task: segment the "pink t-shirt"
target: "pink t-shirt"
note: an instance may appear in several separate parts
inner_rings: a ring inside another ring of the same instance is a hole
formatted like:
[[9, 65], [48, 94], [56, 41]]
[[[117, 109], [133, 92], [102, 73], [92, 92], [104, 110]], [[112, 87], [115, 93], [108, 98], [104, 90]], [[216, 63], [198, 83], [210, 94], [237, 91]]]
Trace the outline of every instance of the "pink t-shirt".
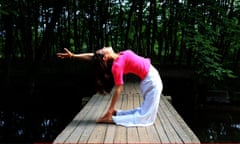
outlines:
[[123, 76], [125, 74], [131, 73], [137, 75], [142, 80], [145, 78], [149, 70], [150, 66], [150, 60], [151, 59], [142, 57], [134, 53], [134, 52], [130, 50], [126, 50], [121, 52], [118, 58], [114, 61], [112, 67], [112, 71], [114, 79], [115, 85], [124, 85]]

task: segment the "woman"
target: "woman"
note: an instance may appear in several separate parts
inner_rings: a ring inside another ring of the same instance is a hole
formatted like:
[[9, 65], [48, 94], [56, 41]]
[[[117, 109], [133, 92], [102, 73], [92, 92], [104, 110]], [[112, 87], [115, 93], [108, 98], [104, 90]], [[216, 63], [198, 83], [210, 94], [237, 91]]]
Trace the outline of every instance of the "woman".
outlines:
[[[136, 54], [130, 50], [125, 50], [118, 53], [113, 51], [112, 47], [105, 47], [93, 53], [74, 54], [65, 48], [66, 53], [57, 53], [57, 56], [61, 58], [67, 58], [87, 60], [92, 60], [97, 72], [96, 74], [97, 76], [96, 83], [98, 87], [99, 92], [104, 93], [106, 92], [109, 93], [114, 85], [115, 87], [115, 91], [111, 101], [111, 103], [106, 113], [95, 122], [100, 123], [112, 123], [128, 127], [133, 126], [146, 126], [151, 125], [154, 123], [157, 113], [161, 94], [163, 88], [161, 79], [159, 74], [157, 70], [153, 67], [149, 58], [145, 58], [140, 56]], [[134, 109], [128, 110], [115, 110], [115, 105], [120, 95], [124, 85], [123, 76], [129, 73], [136, 74], [141, 80], [140, 86], [141, 90], [141, 94], [143, 95], [144, 99], [140, 107]]]

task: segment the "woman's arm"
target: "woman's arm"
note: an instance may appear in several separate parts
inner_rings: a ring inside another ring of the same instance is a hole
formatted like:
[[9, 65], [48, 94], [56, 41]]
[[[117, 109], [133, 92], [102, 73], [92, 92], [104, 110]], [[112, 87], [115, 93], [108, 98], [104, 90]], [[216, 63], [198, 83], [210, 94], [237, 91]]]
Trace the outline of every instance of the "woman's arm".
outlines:
[[115, 92], [112, 99], [111, 103], [108, 110], [109, 111], [107, 112], [112, 114], [113, 113], [115, 109], [115, 105], [121, 93], [123, 87], [121, 84], [120, 86], [116, 86]]
[[95, 53], [87, 53], [75, 54], [70, 51], [66, 48], [64, 48], [65, 52], [66, 53], [57, 53], [57, 57], [64, 59], [65, 58], [75, 59], [86, 60], [92, 60], [92, 58], [94, 54]]
[[116, 86], [116, 89], [114, 94], [110, 105], [107, 112], [103, 116], [96, 120], [97, 123], [103, 123], [101, 122], [106, 123], [113, 123], [112, 118], [113, 113], [114, 115], [115, 109], [115, 105], [121, 93], [123, 87], [122, 85], [120, 86]]

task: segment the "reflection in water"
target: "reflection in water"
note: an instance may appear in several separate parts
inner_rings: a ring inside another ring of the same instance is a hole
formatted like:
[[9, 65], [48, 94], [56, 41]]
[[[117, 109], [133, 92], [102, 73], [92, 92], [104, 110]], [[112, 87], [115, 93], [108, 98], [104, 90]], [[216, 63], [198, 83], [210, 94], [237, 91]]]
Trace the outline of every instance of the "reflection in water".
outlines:
[[240, 123], [236, 124], [232, 124], [231, 127], [234, 128], [235, 128], [240, 130]]
[[[68, 114], [64, 114], [66, 119], [62, 119], [58, 116], [52, 117], [46, 115], [46, 116], [42, 115], [42, 117], [35, 117], [34, 119], [34, 115], [30, 116], [31, 115], [24, 115], [23, 113], [19, 112], [7, 112], [1, 111], [0, 114], [0, 142], [18, 142], [22, 143], [29, 142], [29, 143], [36, 142], [52, 142], [55, 137], [62, 131], [64, 127], [68, 124], [75, 114], [72, 114], [72, 116]], [[30, 118], [31, 122], [27, 119]]]
[[23, 125], [24, 127], [24, 119], [25, 119], [24, 115], [14, 112], [13, 111], [13, 115], [12, 118], [11, 118], [14, 125], [12, 125], [14, 130], [16, 130], [16, 134], [15, 132], [16, 137], [20, 137], [24, 136], [25, 132], [24, 129]]
[[81, 109], [82, 105], [81, 104], [82, 97], [87, 97], [92, 95], [95, 93], [93, 85], [92, 74], [88, 63], [76, 62], [74, 68], [73, 65], [65, 61], [61, 61], [54, 63], [44, 64], [34, 69], [29, 69], [28, 65], [12, 65], [8, 67], [12, 69], [6, 72], [0, 68], [0, 89], [1, 93], [0, 108], [0, 143], [16, 143], [51, 142], [64, 128]]
[[234, 127], [233, 125], [235, 124], [219, 123], [212, 123], [207, 130], [206, 135], [208, 139], [204, 140], [207, 142], [239, 142], [240, 140], [240, 135], [239, 137], [240, 131], [239, 127]]
[[[90, 76], [78, 73], [74, 75], [70, 74], [71, 75], [55, 74], [55, 73], [51, 76], [38, 76], [36, 81], [33, 83], [28, 81], [22, 77], [21, 78], [12, 78], [14, 86], [5, 87], [5, 83], [0, 82], [3, 93], [8, 93], [6, 96], [0, 96], [8, 99], [5, 103], [2, 99], [0, 105], [1, 106], [0, 113], [0, 143], [5, 143], [10, 142], [15, 143], [52, 142], [54, 139], [65, 127], [81, 109], [81, 97], [85, 97], [93, 95], [95, 93], [92, 88], [93, 83], [89, 80]], [[189, 125], [202, 142], [240, 142], [240, 118], [239, 113], [235, 113], [223, 112], [219, 113], [215, 111], [204, 110], [204, 111], [194, 113], [194, 120], [190, 119]], [[21, 105], [26, 105], [28, 111], [18, 109]], [[185, 109], [186, 116], [191, 109]], [[79, 76], [88, 78], [84, 81], [83, 78], [79, 78]], [[58, 78], [67, 78], [63, 81]], [[177, 93], [177, 98], [180, 98], [179, 93]], [[180, 84], [175, 87], [178, 87], [182, 84], [182, 80]], [[42, 108], [42, 111], [35, 111]], [[39, 106], [35, 104], [40, 103]], [[13, 108], [15, 110], [9, 110]]]
[[201, 116], [204, 116], [205, 120], [200, 121], [196, 121], [195, 127], [194, 130], [196, 134], [199, 138], [201, 142], [240, 142], [240, 119], [238, 115], [239, 114], [227, 114], [223, 112], [221, 113], [214, 113], [216, 114], [210, 113], [206, 113], [203, 115]]
[[41, 120], [41, 130], [40, 135], [41, 133], [41, 139], [44, 140], [48, 140], [48, 139], [50, 140], [54, 138], [53, 135], [52, 133], [51, 135], [51, 132], [54, 128], [54, 126], [57, 122], [55, 118], [54, 119], [44, 118]]
[[[37, 117], [34, 115], [29, 115], [25, 113], [21, 112], [12, 112], [0, 111], [0, 142], [21, 142], [19, 143], [28, 142], [52, 142], [54, 139], [64, 128], [72, 119], [75, 116], [76, 112], [72, 112], [69, 116], [70, 110], [66, 113], [61, 113], [61, 115], [64, 115], [64, 119], [58, 115], [51, 116], [48, 114], [41, 114], [41, 117]], [[206, 112], [205, 115], [204, 120], [199, 119], [194, 129], [193, 129], [199, 138], [201, 142], [240, 142], [240, 122], [239, 117], [235, 115], [231, 115], [227, 114], [229, 116], [222, 114], [223, 118], [221, 118], [215, 114], [210, 117], [206, 118]]]

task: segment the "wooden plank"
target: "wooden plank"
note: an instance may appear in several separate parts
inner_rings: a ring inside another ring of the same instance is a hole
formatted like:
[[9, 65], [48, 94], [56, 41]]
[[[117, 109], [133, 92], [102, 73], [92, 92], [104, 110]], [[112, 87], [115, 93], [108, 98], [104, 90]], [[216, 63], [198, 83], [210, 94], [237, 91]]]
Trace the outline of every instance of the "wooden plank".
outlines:
[[[78, 129], [78, 125], [84, 121], [80, 121], [80, 120], [84, 120], [85, 115], [91, 110], [94, 105], [99, 99], [100, 98], [96, 95], [93, 95], [89, 102], [85, 105], [85, 106], [75, 117], [70, 123], [56, 138], [53, 143], [62, 143], [66, 141], [68, 139], [69, 135], [71, 135], [74, 131], [77, 127]], [[80, 132], [79, 134], [81, 134]]]
[[[146, 127], [136, 127], [135, 131], [139, 132], [138, 133], [138, 139], [134, 141], [129, 141], [131, 144], [131, 142], [152, 143], [159, 143], [160, 141], [160, 140], [154, 125]], [[133, 99], [133, 108], [139, 107], [143, 101], [143, 98], [141, 94], [140, 95], [139, 85], [137, 84], [132, 84], [131, 87], [132, 94], [131, 92]], [[133, 136], [136, 137], [136, 136], [137, 135]], [[129, 108], [131, 108], [130, 106]]]
[[[57, 144], [58, 143], [194, 143], [201, 143], [198, 139], [180, 116], [174, 108], [166, 99], [164, 96], [161, 96], [160, 104], [159, 105], [159, 109], [154, 125], [145, 127], [128, 127], [119, 126], [111, 124], [96, 124], [95, 120], [105, 113], [109, 106], [112, 98], [112, 94], [107, 96], [94, 95], [81, 111], [77, 114], [73, 120], [56, 138], [53, 143]], [[127, 83], [124, 87], [123, 91], [115, 107], [123, 110], [135, 108], [140, 106], [143, 100], [143, 98], [140, 93], [139, 84], [133, 83]]]
[[[107, 106], [108, 102], [110, 98], [110, 96], [99, 96], [103, 99], [99, 101], [98, 101], [95, 106], [95, 107], [91, 108], [94, 110], [90, 113], [89, 112], [88, 118], [90, 121], [91, 122], [86, 124], [87, 128], [85, 128], [78, 142], [79, 143], [86, 143], [89, 139], [89, 138], [93, 131], [96, 126], [96, 119], [98, 119], [103, 113]], [[105, 132], [104, 130], [103, 134]], [[106, 127], [105, 128], [106, 130]]]
[[[107, 124], [96, 124], [93, 126], [94, 128], [91, 133], [89, 138], [88, 143], [104, 142], [105, 136], [107, 134], [105, 134], [107, 130]], [[98, 107], [96, 107], [95, 111], [99, 113], [101, 113], [101, 115], [99, 115], [99, 117], [103, 115], [104, 114], [105, 114], [108, 109], [108, 107], [111, 101], [111, 96], [103, 96], [104, 98], [103, 103], [99, 104], [98, 103]], [[83, 142], [87, 140], [81, 141], [81, 140], [78, 142]], [[94, 118], [97, 119], [98, 117]]]
[[116, 126], [114, 125], [108, 125], [107, 128], [105, 137], [104, 142], [105, 143], [113, 143], [114, 141], [116, 130]]
[[118, 126], [117, 128], [116, 126], [116, 131], [115, 136], [114, 143], [127, 143], [127, 137], [126, 132], [127, 134], [127, 128], [126, 128], [122, 126]]
[[[138, 127], [138, 130], [139, 136], [141, 140], [141, 142], [152, 143], [157, 143], [161, 142], [160, 138], [158, 134], [158, 132], [156, 128], [156, 124], [154, 124], [154, 125], [142, 128], [140, 127]], [[134, 105], [136, 107], [141, 105], [143, 101], [143, 96], [141, 95], [140, 86], [136, 84], [134, 86], [135, 92], [135, 96], [136, 94], [134, 101], [134, 102], [138, 104]]]
[[177, 126], [176, 132], [177, 130], [180, 135], [181, 133], [181, 137], [183, 141], [188, 143], [189, 142], [199, 143], [200, 141], [190, 128], [187, 126], [186, 122], [182, 119], [178, 113], [174, 108], [167, 100], [165, 97], [163, 98], [164, 100], [162, 105], [167, 107], [169, 111], [169, 115], [171, 113], [172, 115], [170, 119], [175, 126], [176, 128]]
[[145, 128], [147, 132], [148, 136], [148, 140], [149, 138], [148, 142], [151, 143], [160, 143], [161, 141], [158, 134], [155, 123], [154, 125], [149, 126]]
[[[129, 143], [138, 143], [139, 141], [139, 139], [137, 129], [136, 127], [130, 127], [128, 128], [127, 129], [127, 139]], [[128, 102], [127, 109], [131, 109], [135, 108], [134, 106], [134, 102], [133, 100], [134, 96], [135, 96], [133, 92], [132, 91], [134, 90], [129, 90], [132, 92], [127, 95], [128, 97]], [[130, 85], [129, 88], [132, 88], [132, 85]]]
[[[96, 126], [92, 132], [90, 137], [88, 141], [86, 142], [91, 143], [102, 143], [104, 142], [107, 129], [107, 124], [100, 124], [96, 125]], [[84, 141], [78, 141], [81, 143]]]
[[[151, 142], [151, 138], [149, 136], [149, 131], [147, 131], [146, 127], [137, 127], [137, 131], [139, 136], [139, 140], [140, 142], [144, 142], [148, 143], [146, 142]], [[132, 88], [135, 90], [134, 96], [133, 94], [134, 98], [134, 106], [135, 108], [140, 106], [142, 101], [141, 100], [142, 95], [136, 90], [136, 86]]]
[[155, 127], [160, 139], [161, 143], [170, 143], [170, 140], [167, 134], [167, 131], [165, 130], [163, 124], [164, 126], [164, 122], [162, 120], [162, 116], [161, 118], [160, 113], [162, 113], [162, 111], [160, 108], [157, 114], [157, 116], [155, 122]]
[[166, 111], [168, 110], [163, 108], [165, 107], [162, 107], [162, 104], [164, 100], [162, 100], [164, 99], [160, 100], [160, 109], [162, 109], [162, 110], [159, 114], [160, 119], [161, 123], [161, 124], [163, 127], [164, 128], [169, 140], [171, 141], [169, 142], [180, 143], [182, 142], [180, 138], [179, 138], [177, 133], [176, 133], [174, 128], [172, 126], [165, 112]]
[[[116, 126], [116, 132], [115, 136], [114, 143], [127, 143], [127, 128], [122, 126], [118, 126], [117, 128]], [[127, 109], [127, 94], [124, 94], [124, 92], [121, 96], [122, 99], [121, 100], [123, 101], [121, 107], [118, 108], [125, 110]]]
[[79, 121], [78, 125], [75, 126], [76, 128], [72, 134], [67, 138], [65, 142], [70, 143], [77, 143], [79, 141], [80, 137], [85, 137], [86, 130], [91, 130], [89, 129], [95, 122], [96, 121], [91, 118], [95, 111], [96, 110], [92, 108], [93, 107], [94, 107], [94, 105], [100, 101], [102, 101], [102, 97], [98, 96], [100, 95], [95, 95], [95, 96], [97, 100], [96, 102], [92, 103], [90, 103], [89, 108], [90, 106], [91, 108], [88, 112], [87, 110], [84, 114], [81, 115], [80, 119], [76, 119]]
[[169, 108], [171, 108], [166, 106], [166, 100], [164, 96], [162, 99], [162, 101], [163, 101], [161, 106], [164, 108], [162, 109], [169, 110], [169, 111], [166, 112], [167, 111], [163, 111], [163, 113], [165, 113], [166, 117], [171, 124], [172, 128], [175, 128], [173, 129], [177, 132], [176, 133], [183, 143], [184, 142], [190, 142], [190, 138], [186, 135], [185, 131], [180, 126], [178, 122], [175, 118], [176, 116], [171, 113], [170, 111]]
[[137, 127], [137, 131], [139, 136], [139, 141], [144, 143], [151, 142], [150, 138], [149, 140], [149, 135], [147, 134], [149, 134], [146, 129], [145, 127]]
[[[110, 125], [107, 125], [106, 135], [105, 136], [104, 143], [113, 143], [114, 141], [116, 130], [116, 126], [114, 125], [108, 124]], [[120, 108], [122, 105], [123, 98], [123, 94], [121, 94], [117, 103], [116, 104], [116, 108]], [[108, 105], [109, 106], [111, 101], [110, 100]]]
[[[139, 141], [145, 143], [156, 143], [160, 142], [159, 137], [158, 139], [157, 133], [154, 126], [151, 126], [147, 127], [137, 127], [137, 131], [139, 136]], [[136, 84], [133, 88], [135, 92], [133, 96], [134, 96], [134, 106], [135, 108], [140, 106], [143, 100], [142, 95], [141, 95], [139, 90], [138, 92], [137, 86]]]

